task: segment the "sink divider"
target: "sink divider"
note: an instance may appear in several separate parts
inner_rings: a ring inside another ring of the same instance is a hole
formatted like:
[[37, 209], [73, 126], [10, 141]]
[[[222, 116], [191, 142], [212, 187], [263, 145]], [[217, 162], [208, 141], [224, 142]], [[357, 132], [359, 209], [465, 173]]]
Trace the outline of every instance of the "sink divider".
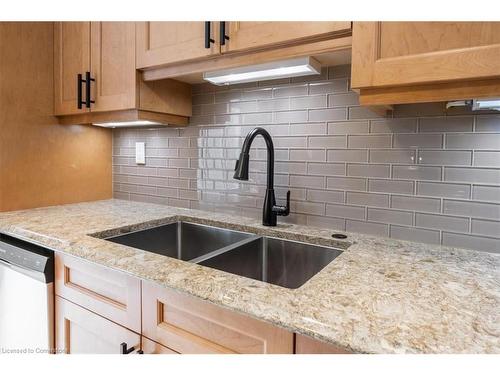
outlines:
[[241, 246], [251, 242], [256, 241], [264, 237], [262, 236], [254, 235], [244, 239], [237, 242], [221, 248], [208, 253], [190, 260], [189, 262], [197, 264], [214, 257], [235, 249]]

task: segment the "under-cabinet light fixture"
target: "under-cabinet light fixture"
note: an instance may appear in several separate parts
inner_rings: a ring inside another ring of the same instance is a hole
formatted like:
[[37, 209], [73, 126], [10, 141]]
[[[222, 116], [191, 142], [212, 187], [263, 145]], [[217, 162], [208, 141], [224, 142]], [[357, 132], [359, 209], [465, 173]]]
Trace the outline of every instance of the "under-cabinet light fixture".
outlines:
[[162, 123], [145, 120], [138, 120], [134, 121], [130, 121], [112, 122], [97, 123], [93, 123], [93, 125], [109, 128], [118, 128], [133, 127], [154, 126], [158, 126], [165, 125]]
[[473, 111], [488, 110], [493, 110], [500, 111], [500, 98], [488, 98], [484, 99], [476, 99], [456, 101], [448, 102], [446, 105], [446, 109], [454, 107], [464, 107], [468, 108]]
[[217, 85], [226, 85], [249, 82], [268, 80], [280, 78], [286, 78], [299, 76], [318, 75], [321, 73], [321, 65], [318, 61], [311, 57], [298, 58], [242, 67], [209, 72], [203, 74], [203, 79]]

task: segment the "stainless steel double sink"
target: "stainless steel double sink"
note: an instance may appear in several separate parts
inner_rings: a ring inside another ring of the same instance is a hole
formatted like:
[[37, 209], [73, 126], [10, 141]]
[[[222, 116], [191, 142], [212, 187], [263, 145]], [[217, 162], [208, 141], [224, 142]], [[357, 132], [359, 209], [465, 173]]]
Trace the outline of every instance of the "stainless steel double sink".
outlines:
[[293, 289], [302, 285], [342, 253], [339, 249], [262, 236], [204, 225], [185, 222], [175, 222], [168, 224], [107, 238], [106, 240], [166, 256], [198, 264], [223, 271]]

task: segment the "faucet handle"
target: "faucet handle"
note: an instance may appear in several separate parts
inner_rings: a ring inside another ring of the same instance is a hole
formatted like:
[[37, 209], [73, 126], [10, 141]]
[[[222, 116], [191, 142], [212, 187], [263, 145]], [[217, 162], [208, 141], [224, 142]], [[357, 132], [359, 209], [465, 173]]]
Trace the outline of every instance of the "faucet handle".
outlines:
[[280, 216], [288, 216], [290, 212], [290, 192], [288, 189], [287, 193], [286, 202], [286, 206], [282, 206], [274, 205], [272, 209], [273, 212]]

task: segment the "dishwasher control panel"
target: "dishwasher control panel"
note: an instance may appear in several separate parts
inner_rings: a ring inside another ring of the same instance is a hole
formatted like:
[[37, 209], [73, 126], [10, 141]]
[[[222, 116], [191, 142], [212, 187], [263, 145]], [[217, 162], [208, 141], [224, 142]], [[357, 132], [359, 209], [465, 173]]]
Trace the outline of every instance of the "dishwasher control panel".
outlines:
[[46, 272], [53, 262], [53, 252], [42, 247], [2, 234], [0, 234], [0, 259], [6, 262], [19, 267], [43, 273]]

